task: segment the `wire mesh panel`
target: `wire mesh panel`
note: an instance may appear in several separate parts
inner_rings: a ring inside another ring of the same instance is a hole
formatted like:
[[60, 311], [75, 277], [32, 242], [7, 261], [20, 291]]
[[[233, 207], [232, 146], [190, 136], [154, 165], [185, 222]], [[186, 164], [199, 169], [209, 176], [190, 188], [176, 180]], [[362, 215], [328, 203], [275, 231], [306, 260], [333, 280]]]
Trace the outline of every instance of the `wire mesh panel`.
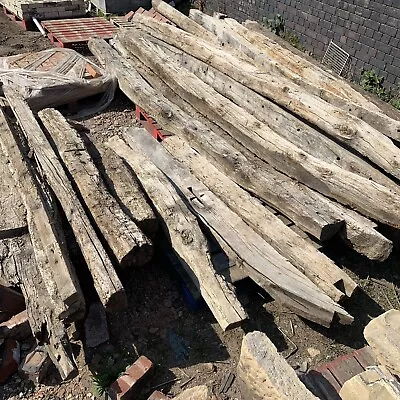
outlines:
[[322, 62], [330, 67], [334, 71], [340, 75], [343, 75], [348, 70], [350, 63], [350, 55], [332, 41], [331, 41], [327, 49], [323, 58]]

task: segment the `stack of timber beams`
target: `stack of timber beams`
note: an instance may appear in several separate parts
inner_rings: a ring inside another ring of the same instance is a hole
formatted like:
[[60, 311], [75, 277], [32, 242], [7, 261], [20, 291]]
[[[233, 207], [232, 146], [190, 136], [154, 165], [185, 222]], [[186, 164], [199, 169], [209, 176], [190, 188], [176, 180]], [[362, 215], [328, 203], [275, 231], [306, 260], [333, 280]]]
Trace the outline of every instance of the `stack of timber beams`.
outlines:
[[[94, 288], [105, 310], [110, 313], [124, 309], [127, 305], [126, 293], [117, 272], [124, 270], [131, 270], [150, 261], [153, 254], [153, 246], [149, 236], [153, 237], [157, 228], [156, 217], [139, 186], [135, 176], [125, 178], [129, 187], [123, 188], [117, 182], [119, 202], [112, 194], [76, 130], [68, 124], [57, 110], [41, 110], [42, 125], [38, 121], [26, 102], [14, 88], [2, 86], [10, 111], [3, 105], [0, 109], [0, 142], [3, 197], [0, 225], [0, 244], [1, 256], [0, 281], [2, 285], [20, 288], [24, 296], [31, 330], [38, 343], [43, 345], [64, 380], [72, 377], [77, 371], [66, 328], [70, 324], [86, 317], [86, 294], [92, 296], [90, 286]], [[70, 257], [65, 237], [67, 232], [74, 237], [84, 260], [74, 263]], [[108, 168], [111, 180], [115, 171], [122, 171], [124, 167], [123, 160], [114, 157], [104, 161]], [[52, 123], [59, 120], [68, 127], [62, 131], [53, 128]], [[124, 207], [133, 210], [134, 215], [126, 213], [121, 205], [124, 200]], [[84, 269], [89, 271], [91, 278], [87, 280]], [[52, 131], [51, 135], [41, 126], [46, 126]], [[65, 220], [69, 226], [69, 231], [65, 230]]]
[[[141, 15], [134, 15], [131, 27], [120, 29], [110, 45], [96, 38], [89, 41], [89, 48], [103, 66], [117, 77], [120, 89], [136, 104], [158, 122], [170, 134], [160, 144], [140, 129], [127, 130], [121, 137], [112, 137], [106, 144], [132, 168], [159, 214], [163, 215], [166, 206], [155, 188], [163, 181], [163, 188], [175, 189], [198, 220], [207, 227], [226, 254], [275, 299], [305, 318], [329, 327], [335, 315], [343, 323], [350, 323], [352, 319], [337, 303], [354, 292], [357, 284], [331, 260], [278, 219], [265, 204], [277, 210], [307, 233], [323, 242], [339, 235], [343, 244], [376, 262], [384, 261], [392, 253], [393, 243], [377, 230], [379, 224], [398, 229], [400, 225], [398, 171], [400, 152], [394, 140], [400, 123], [386, 115], [344, 81], [283, 48], [260, 33], [227, 18], [211, 17], [192, 9], [188, 18], [161, 0], [153, 0], [154, 9], [175, 24], [166, 24]], [[164, 217], [164, 227], [170, 235], [175, 222], [165, 223], [168, 213]]]
[[[392, 253], [393, 243], [376, 229], [380, 223], [394, 230], [400, 228], [399, 169], [400, 154], [397, 144], [400, 122], [390, 118], [345, 82], [278, 45], [249, 23], [242, 25], [233, 20], [210, 17], [193, 9], [188, 18], [161, 0], [153, 0], [153, 7], [174, 25], [135, 14], [131, 27], [119, 31], [111, 44], [96, 38], [90, 39], [89, 48], [103, 66], [118, 79], [120, 89], [138, 106], [158, 122], [170, 134], [160, 144], [143, 129], [131, 128], [103, 143], [89, 143], [78, 124], [71, 124], [55, 109], [43, 109], [35, 116], [19, 92], [8, 86], [2, 87], [11, 120], [6, 114], [6, 103], [0, 105], [0, 168], [3, 178], [0, 196], [0, 284], [20, 287], [25, 299], [31, 330], [38, 342], [43, 345], [65, 380], [77, 371], [66, 331], [67, 324], [86, 317], [86, 287], [80, 280], [88, 271], [99, 300], [107, 312], [115, 312], [127, 306], [126, 294], [118, 272], [135, 274], [135, 267], [150, 262], [154, 251], [152, 241], [159, 227], [223, 330], [237, 327], [248, 317], [236, 294], [234, 285], [218, 272], [211, 256], [210, 243], [217, 244], [229, 260], [277, 301], [300, 316], [327, 327], [336, 322], [349, 325], [354, 319], [339, 303], [353, 294], [358, 286], [339, 266], [276, 216], [271, 208], [290, 220], [300, 229], [323, 243], [340, 236], [341, 243], [375, 262], [385, 261]], [[69, 256], [65, 233], [74, 237], [85, 264], [77, 263]]]

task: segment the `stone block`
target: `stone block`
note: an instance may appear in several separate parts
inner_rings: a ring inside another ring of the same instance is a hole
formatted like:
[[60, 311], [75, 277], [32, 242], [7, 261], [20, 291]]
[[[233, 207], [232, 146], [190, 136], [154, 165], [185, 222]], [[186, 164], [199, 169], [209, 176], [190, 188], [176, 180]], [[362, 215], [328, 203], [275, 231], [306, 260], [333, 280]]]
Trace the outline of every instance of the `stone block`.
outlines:
[[32, 381], [36, 385], [42, 382], [46, 375], [49, 367], [51, 364], [51, 360], [46, 352], [43, 347], [39, 346], [31, 352], [26, 356], [24, 361], [20, 364], [19, 371], [20, 376], [25, 379]]
[[149, 400], [168, 400], [168, 399], [163, 393], [158, 391], [154, 391], [150, 396], [148, 399]]
[[378, 361], [389, 369], [393, 373], [400, 376], [400, 311], [392, 309], [386, 312], [369, 322], [369, 323], [364, 330], [364, 336], [368, 343], [371, 347]]
[[246, 335], [243, 340], [240, 357], [237, 369], [237, 376], [241, 390], [242, 400], [293, 400], [297, 399], [308, 400], [315, 400], [316, 398], [303, 384], [299, 379], [294, 371], [282, 356], [278, 353], [276, 348], [266, 335], [260, 332], [253, 332]]
[[400, 386], [393, 376], [392, 376], [382, 367], [369, 367], [371, 368], [357, 375], [345, 382], [340, 392], [340, 397], [344, 400], [400, 400]]
[[174, 398], [173, 400], [210, 400], [212, 395], [211, 392], [207, 386], [203, 385], [199, 386], [197, 386], [186, 390]]

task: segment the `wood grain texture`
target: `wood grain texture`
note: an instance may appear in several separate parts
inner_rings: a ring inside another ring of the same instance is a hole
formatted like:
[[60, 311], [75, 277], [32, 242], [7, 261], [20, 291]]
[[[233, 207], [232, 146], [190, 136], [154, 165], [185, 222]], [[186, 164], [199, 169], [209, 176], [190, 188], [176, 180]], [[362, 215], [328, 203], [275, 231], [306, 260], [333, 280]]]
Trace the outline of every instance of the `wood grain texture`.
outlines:
[[353, 320], [344, 310], [334, 302], [314, 284], [283, 257], [224, 203], [186, 169], [179, 164], [173, 157], [145, 131], [137, 130], [132, 134], [124, 133], [124, 138], [137, 154], [145, 154], [174, 184], [197, 217], [222, 239], [250, 268], [249, 276], [257, 276], [257, 282], [269, 292], [273, 297], [304, 317], [321, 324], [329, 326], [333, 316], [337, 314], [341, 323], [349, 323]]
[[163, 24], [142, 16], [138, 15], [135, 19], [135, 26], [139, 27], [151, 35], [167, 42], [216, 68], [246, 86], [260, 94], [274, 101], [281, 106], [318, 127], [324, 132], [359, 152], [389, 173], [396, 177], [400, 177], [399, 166], [400, 154], [399, 150], [390, 139], [365, 122], [311, 94], [307, 93], [304, 89], [284, 77], [272, 77], [259, 68], [234, 56], [223, 48], [201, 39], [167, 24]]
[[[176, 254], [184, 267], [201, 293], [205, 301], [223, 330], [233, 328], [241, 324], [247, 316], [236, 296], [233, 288], [220, 276], [214, 270], [211, 262], [206, 239], [197, 223], [196, 218], [190, 211], [179, 196], [171, 182], [165, 176], [137, 147], [130, 147], [121, 139], [115, 137], [109, 140], [108, 145], [132, 167], [159, 215], [163, 229], [169, 239]], [[150, 136], [145, 130], [144, 134]], [[133, 146], [134, 142], [128, 141]]]
[[107, 242], [117, 261], [122, 268], [134, 265], [143, 265], [151, 259], [153, 251], [150, 241], [137, 226], [123, 211], [117, 202], [108, 191], [99, 171], [94, 163], [77, 131], [73, 129], [58, 111], [47, 108], [40, 113], [41, 120], [54, 141], [61, 158], [71, 175], [93, 219]]
[[101, 171], [110, 192], [123, 206], [125, 213], [129, 215], [143, 232], [150, 238], [154, 237], [157, 232], [158, 226], [156, 217], [151, 207], [148, 203], [138, 181], [133, 172], [123, 160], [119, 157], [109, 148], [105, 148], [101, 145], [97, 144], [97, 148], [101, 156], [101, 161], [103, 168]]

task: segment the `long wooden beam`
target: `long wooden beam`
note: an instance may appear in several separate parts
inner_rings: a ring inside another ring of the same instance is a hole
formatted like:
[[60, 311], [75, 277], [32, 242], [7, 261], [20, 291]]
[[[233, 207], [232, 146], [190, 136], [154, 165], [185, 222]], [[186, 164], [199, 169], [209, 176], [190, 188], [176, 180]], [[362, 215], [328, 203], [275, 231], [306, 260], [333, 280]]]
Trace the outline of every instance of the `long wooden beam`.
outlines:
[[181, 261], [183, 266], [190, 276], [223, 330], [231, 329], [241, 324], [248, 317], [238, 300], [232, 287], [219, 275], [214, 270], [207, 247], [207, 241], [198, 224], [197, 220], [179, 196], [171, 182], [154, 165], [146, 156], [139, 151], [133, 151], [121, 138], [113, 137], [106, 143], [131, 166], [153, 204], [161, 220], [161, 225], [170, 241], [175, 252]]
[[142, 265], [151, 260], [153, 249], [150, 241], [130, 218], [123, 211], [121, 207], [108, 191], [100, 174], [78, 133], [73, 129], [59, 112], [53, 109], [46, 109], [39, 113], [40, 117], [56, 146], [62, 160], [69, 171], [89, 212], [108, 244], [116, 260], [122, 268], [134, 265]]
[[[217, 92], [193, 74], [182, 69], [152, 43], [149, 35], [139, 30], [132, 29], [118, 32], [118, 37], [123, 44], [144, 63], [155, 70], [167, 84], [179, 95], [191, 103], [202, 114], [228, 132], [238, 141], [259, 157], [270, 163], [275, 168], [314, 189], [346, 205], [350, 205], [363, 214], [388, 225], [400, 227], [400, 200], [397, 194], [385, 187], [312, 156], [278, 135], [267, 126], [235, 104]], [[400, 152], [396, 147], [396, 152]]]
[[132, 149], [136, 157], [140, 154], [144, 154], [172, 181], [191, 208], [193, 212], [235, 252], [250, 268], [249, 276], [253, 276], [250, 270], [254, 270], [265, 288], [273, 297], [304, 317], [328, 327], [336, 313], [343, 324], [351, 323], [352, 319], [344, 310], [334, 302], [303, 274], [283, 257], [224, 203], [188, 171], [183, 167], [155, 140], [145, 131], [134, 131], [135, 135], [124, 133], [124, 139]]
[[[389, 173], [398, 178], [400, 177], [400, 151], [390, 139], [363, 121], [315, 96], [308, 93], [299, 86], [282, 76], [274, 77], [257, 67], [233, 55], [224, 49], [167, 24], [160, 23], [152, 19], [139, 15], [135, 15], [134, 20], [135, 25], [150, 35], [162, 40], [207, 63], [258, 93], [268, 98], [312, 124], [318, 127], [329, 136], [333, 137], [359, 152]], [[126, 29], [118, 32], [120, 38], [130, 36]]]

